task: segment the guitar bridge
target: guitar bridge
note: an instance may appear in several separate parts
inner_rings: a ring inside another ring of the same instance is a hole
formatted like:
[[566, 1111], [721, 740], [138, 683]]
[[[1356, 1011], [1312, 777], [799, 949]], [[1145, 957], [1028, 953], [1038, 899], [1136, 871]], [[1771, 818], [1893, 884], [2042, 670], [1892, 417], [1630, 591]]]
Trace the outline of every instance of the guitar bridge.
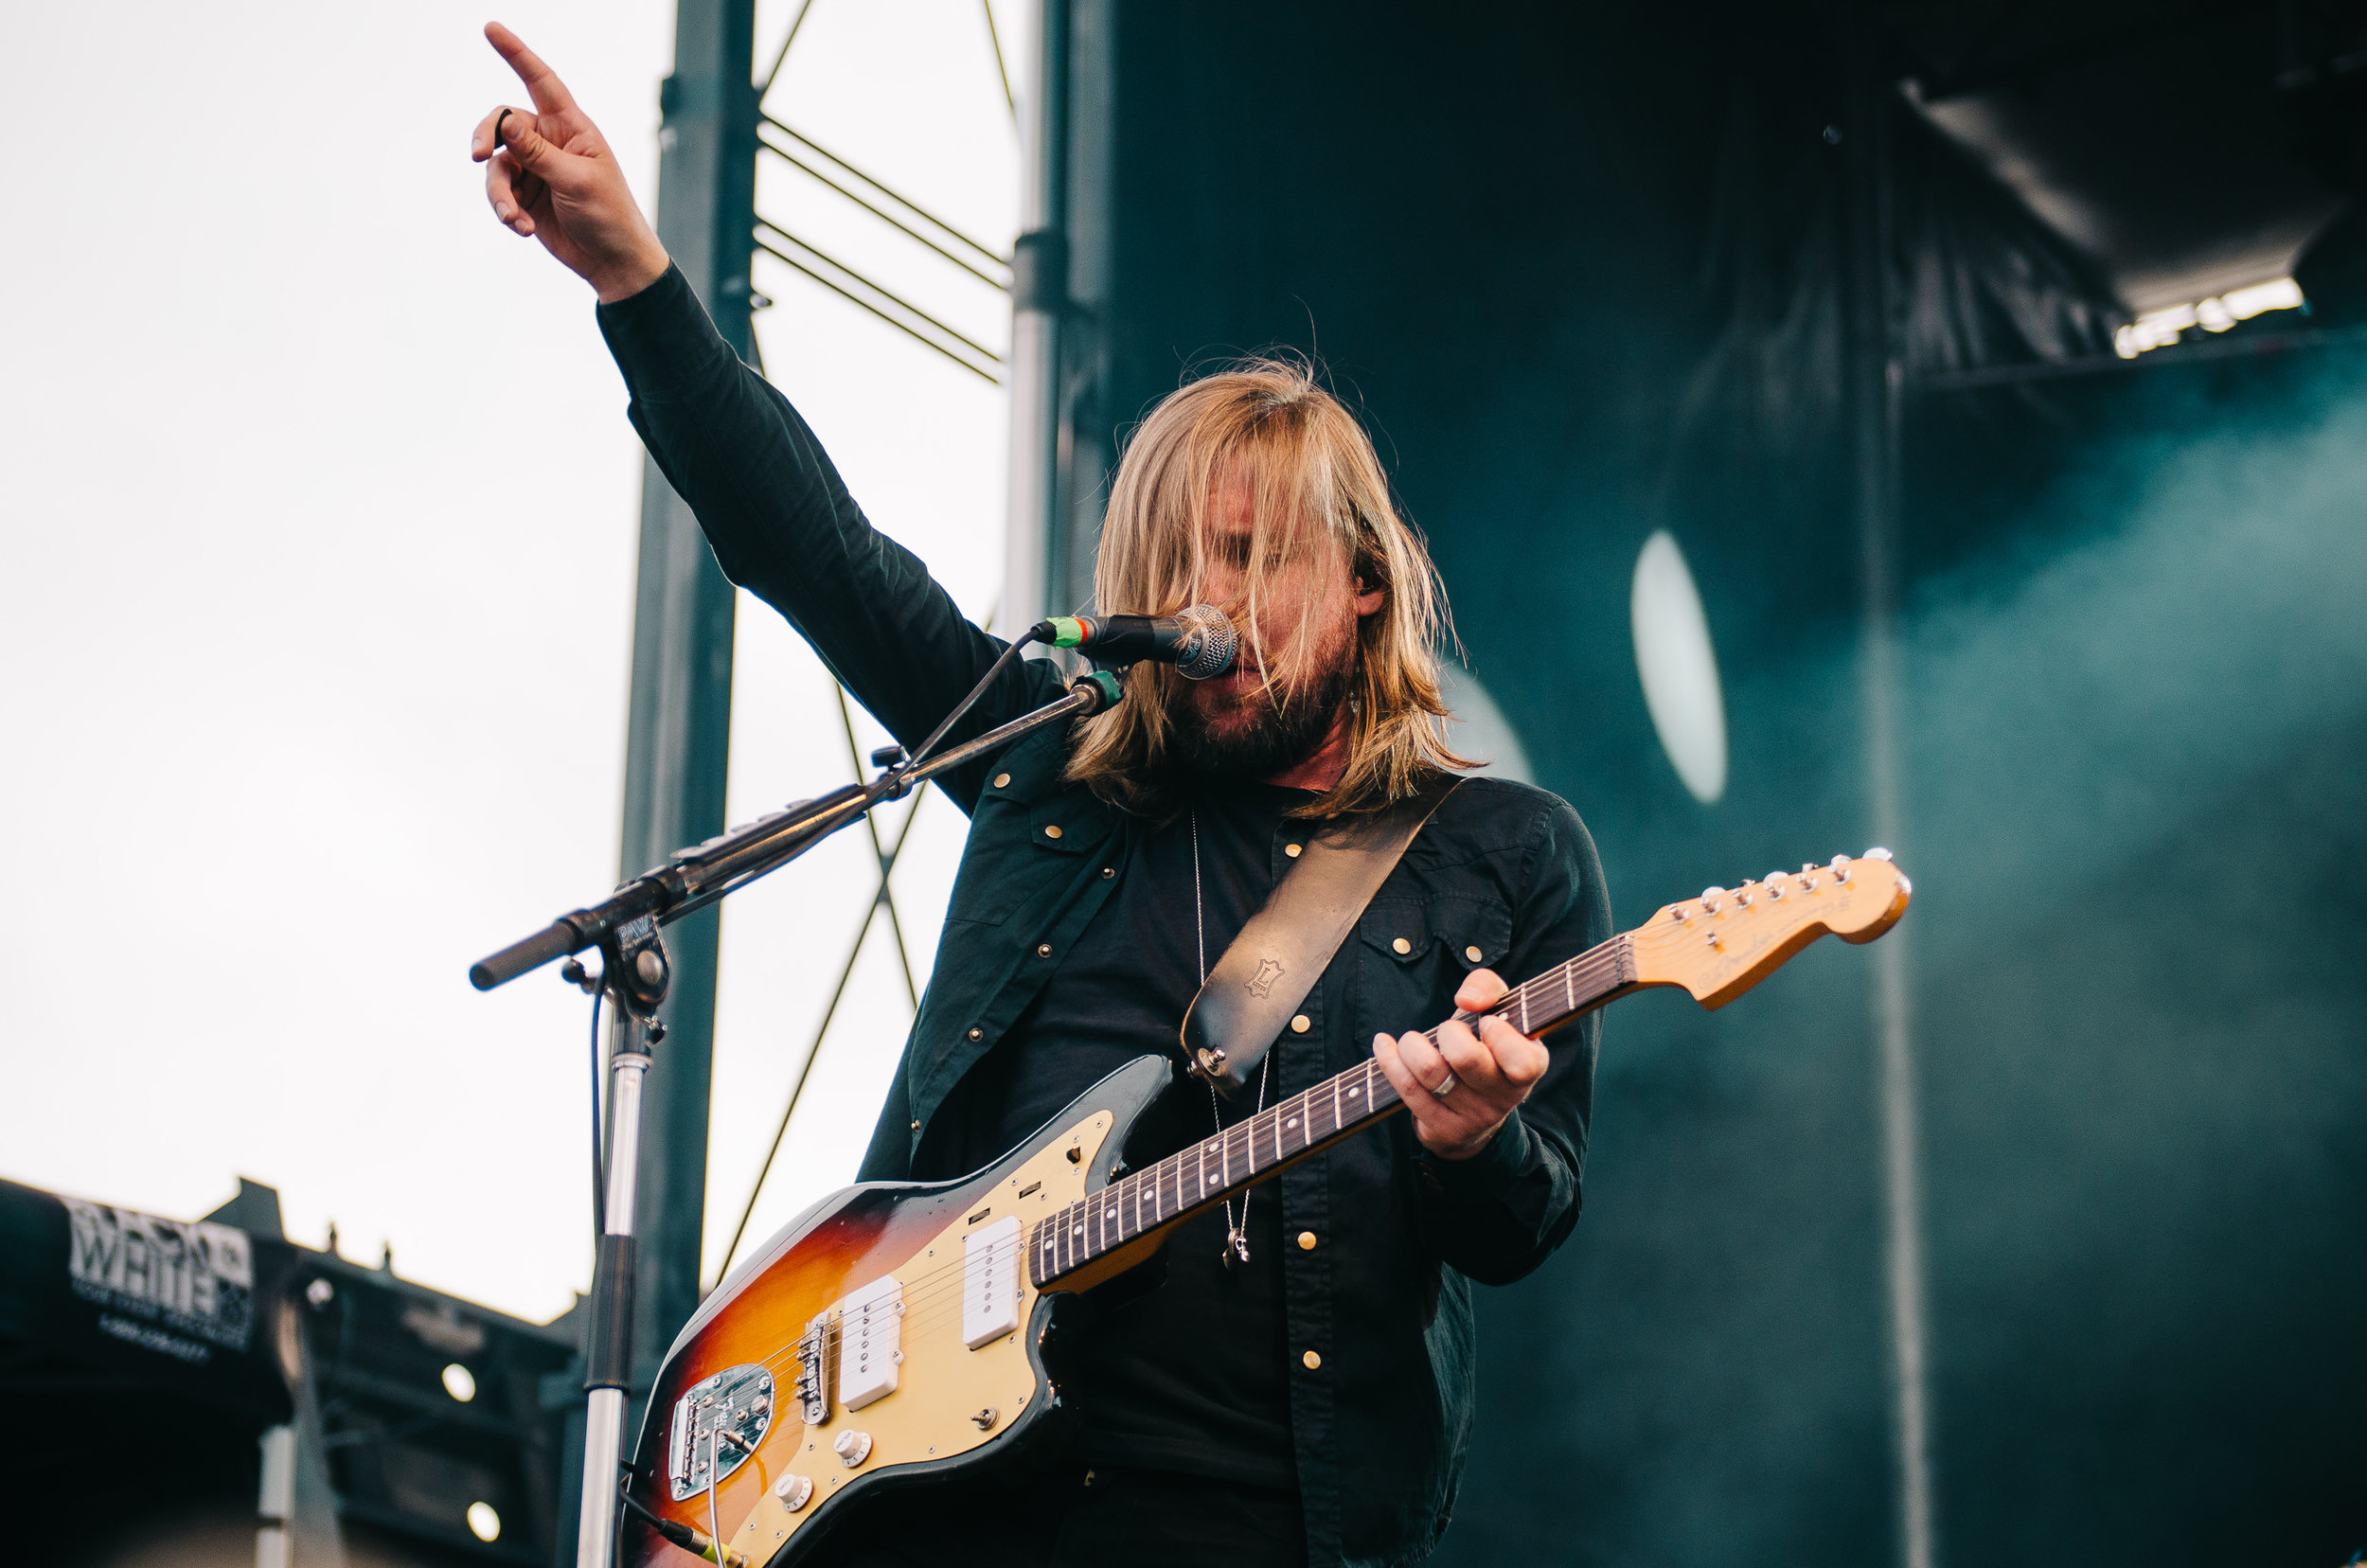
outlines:
[[668, 1439], [668, 1471], [672, 1500], [681, 1502], [710, 1488], [753, 1455], [771, 1424], [774, 1380], [761, 1364], [742, 1364], [713, 1375], [685, 1392], [675, 1403]]
[[797, 1372], [794, 1387], [805, 1423], [810, 1426], [821, 1426], [829, 1418], [829, 1404], [825, 1370], [825, 1358], [829, 1315], [827, 1311], [812, 1318], [795, 1346]]

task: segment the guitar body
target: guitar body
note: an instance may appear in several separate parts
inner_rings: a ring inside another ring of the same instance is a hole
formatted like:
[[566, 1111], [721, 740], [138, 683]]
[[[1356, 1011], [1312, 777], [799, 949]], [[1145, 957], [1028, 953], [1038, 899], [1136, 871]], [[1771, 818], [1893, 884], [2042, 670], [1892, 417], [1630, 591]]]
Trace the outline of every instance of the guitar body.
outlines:
[[[1021, 1237], [1034, 1223], [1108, 1185], [1132, 1123], [1172, 1079], [1169, 1064], [1147, 1056], [1109, 1076], [1004, 1160], [965, 1179], [936, 1184], [871, 1183], [840, 1191], [799, 1217], [713, 1292], [677, 1338], [659, 1372], [635, 1452], [629, 1495], [652, 1513], [707, 1534], [710, 1504], [722, 1541], [755, 1568], [780, 1568], [810, 1558], [822, 1540], [904, 1486], [1015, 1461], [1058, 1424], [1060, 1401], [1043, 1352], [1060, 1295], [1140, 1261], [1130, 1256], [1041, 1292], [1029, 1282]], [[627, 1517], [622, 1562], [650, 1567], [691, 1560], [641, 1520]]]

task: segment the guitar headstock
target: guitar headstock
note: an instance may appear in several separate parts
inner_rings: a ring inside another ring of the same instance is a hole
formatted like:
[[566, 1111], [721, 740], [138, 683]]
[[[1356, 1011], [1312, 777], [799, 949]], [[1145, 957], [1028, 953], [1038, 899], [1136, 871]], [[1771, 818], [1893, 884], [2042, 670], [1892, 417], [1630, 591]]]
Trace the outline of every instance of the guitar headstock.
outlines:
[[1804, 947], [1828, 933], [1854, 943], [1869, 942], [1886, 932], [1905, 912], [1913, 890], [1885, 849], [1876, 848], [1858, 859], [1838, 855], [1828, 865], [1806, 865], [1797, 873], [1776, 872], [1732, 889], [1711, 887], [1697, 899], [1667, 905], [1629, 934], [1638, 985], [1683, 987], [1707, 1008], [1717, 1008], [1746, 991]]

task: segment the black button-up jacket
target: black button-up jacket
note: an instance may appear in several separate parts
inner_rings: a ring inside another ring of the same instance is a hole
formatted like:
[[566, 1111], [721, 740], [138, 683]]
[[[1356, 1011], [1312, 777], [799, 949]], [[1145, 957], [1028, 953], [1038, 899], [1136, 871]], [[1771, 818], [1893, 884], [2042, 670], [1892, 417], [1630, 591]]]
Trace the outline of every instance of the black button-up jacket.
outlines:
[[[1418, 1563], [1446, 1529], [1472, 1420], [1474, 1332], [1469, 1283], [1506, 1284], [1535, 1269], [1575, 1225], [1599, 1026], [1593, 1016], [1556, 1038], [1555, 1062], [1532, 1097], [1476, 1158], [1451, 1163], [1426, 1156], [1405, 1117], [1385, 1122], [1280, 1175], [1293, 1434], [1310, 1563]], [[723, 343], [679, 271], [597, 314], [632, 395], [630, 417], [664, 473], [698, 516], [724, 573], [783, 613], [853, 694], [906, 745], [915, 745], [985, 672], [1003, 644], [971, 626], [916, 558], [867, 524], [802, 419]], [[1575, 812], [1554, 794], [1507, 781], [1475, 777], [1454, 792], [1403, 857], [1302, 1008], [1312, 1025], [1275, 1046], [1278, 1095], [1293, 1094], [1362, 1060], [1376, 1036], [1439, 1023], [1465, 973], [1485, 964], [1515, 981], [1609, 938], [1610, 910], [1595, 849]], [[860, 1175], [866, 1180], [906, 1178], [923, 1134], [957, 1082], [1017, 1020], [1066, 952], [1130, 867], [1137, 824], [1061, 777], [1066, 736], [1047, 729], [986, 763], [942, 775], [944, 792], [973, 819], [928, 989]], [[966, 720], [957, 740], [1057, 697], [1058, 673], [1043, 661], [1019, 661]]]

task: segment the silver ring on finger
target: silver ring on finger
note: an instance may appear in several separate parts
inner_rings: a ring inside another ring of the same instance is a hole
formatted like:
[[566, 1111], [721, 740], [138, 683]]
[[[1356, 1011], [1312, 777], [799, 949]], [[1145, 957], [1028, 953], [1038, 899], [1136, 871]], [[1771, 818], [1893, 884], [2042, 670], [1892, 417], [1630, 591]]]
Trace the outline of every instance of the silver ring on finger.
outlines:
[[1459, 1086], [1459, 1078], [1450, 1070], [1436, 1086], [1425, 1086], [1427, 1092], [1433, 1098], [1443, 1100]]

